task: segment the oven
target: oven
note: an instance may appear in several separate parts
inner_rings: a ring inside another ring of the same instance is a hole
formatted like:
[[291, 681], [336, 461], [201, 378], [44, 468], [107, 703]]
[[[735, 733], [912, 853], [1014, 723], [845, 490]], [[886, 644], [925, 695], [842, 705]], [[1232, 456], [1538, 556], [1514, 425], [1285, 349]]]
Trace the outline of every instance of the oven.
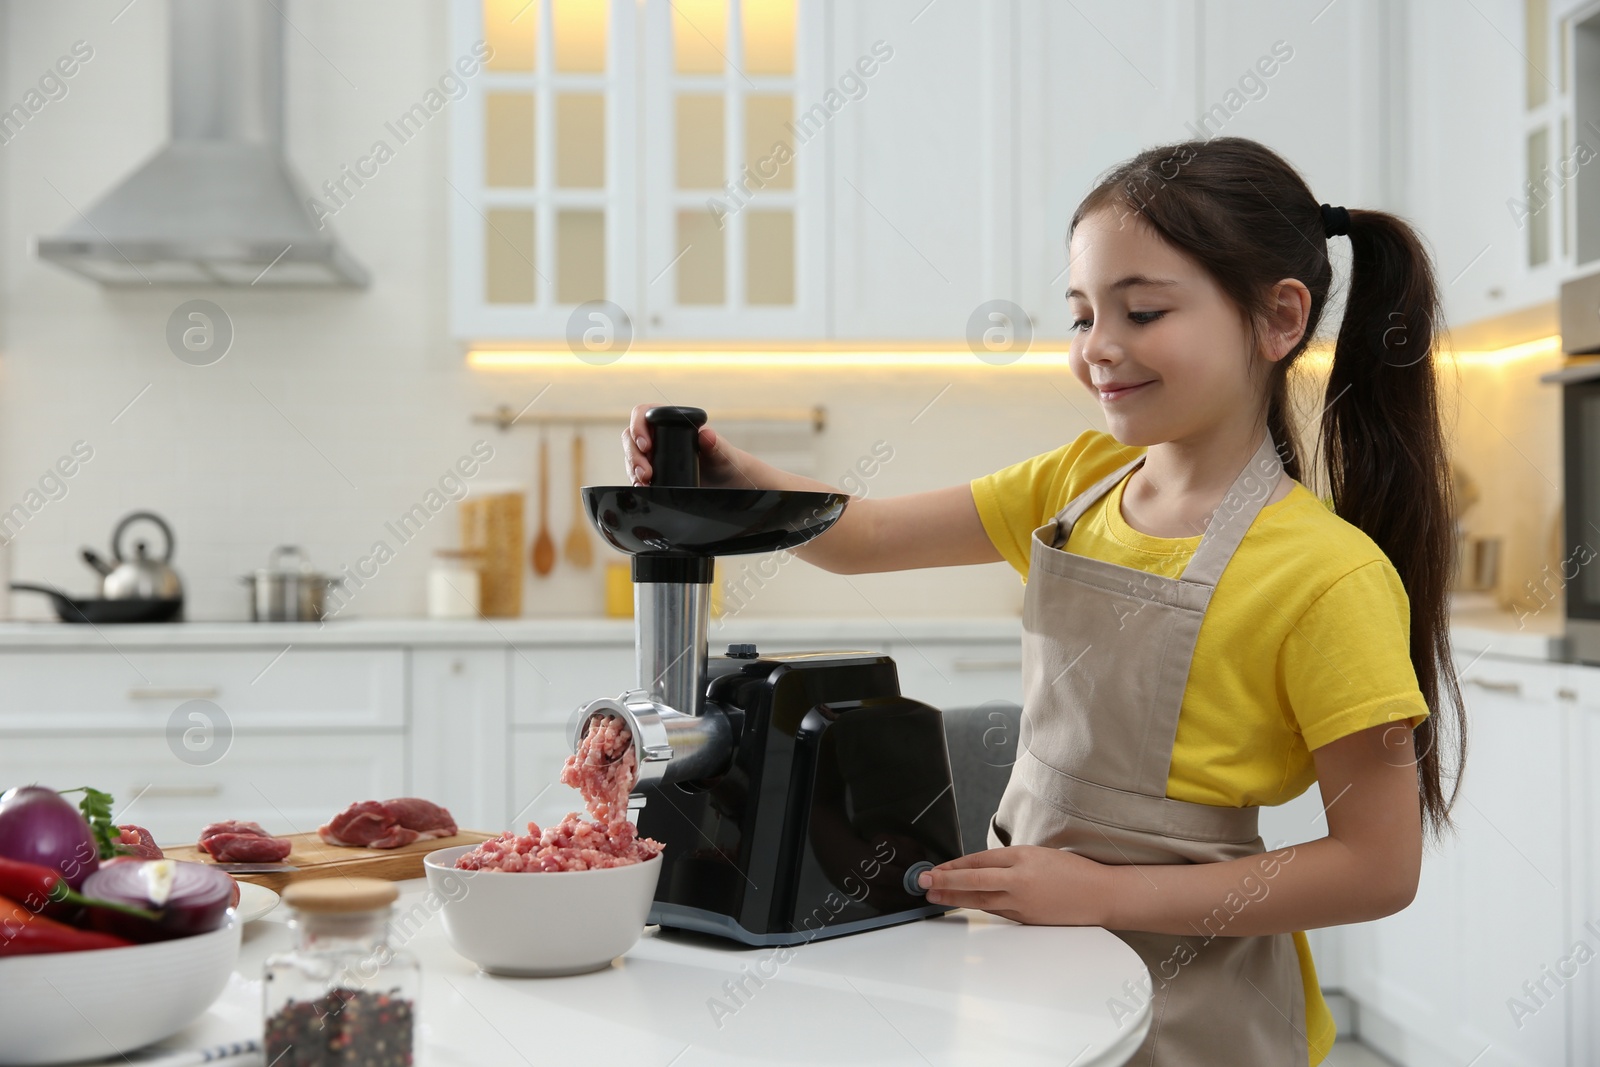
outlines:
[[1561, 286], [1559, 309], [1563, 350], [1567, 358], [1562, 369], [1543, 376], [1540, 380], [1560, 385], [1562, 390], [1563, 534], [1561, 577], [1564, 583], [1566, 645], [1571, 660], [1600, 665], [1600, 272], [1568, 281]]

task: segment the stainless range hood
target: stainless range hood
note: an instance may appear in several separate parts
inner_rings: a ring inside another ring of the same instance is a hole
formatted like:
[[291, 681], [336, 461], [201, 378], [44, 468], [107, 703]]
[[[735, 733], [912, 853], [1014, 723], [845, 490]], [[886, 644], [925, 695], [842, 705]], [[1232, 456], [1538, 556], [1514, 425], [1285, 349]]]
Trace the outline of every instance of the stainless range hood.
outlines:
[[169, 41], [171, 141], [56, 236], [37, 238], [38, 257], [106, 285], [366, 286], [369, 276], [307, 208], [308, 195], [289, 166], [283, 150], [284, 20], [269, 0], [171, 0]]

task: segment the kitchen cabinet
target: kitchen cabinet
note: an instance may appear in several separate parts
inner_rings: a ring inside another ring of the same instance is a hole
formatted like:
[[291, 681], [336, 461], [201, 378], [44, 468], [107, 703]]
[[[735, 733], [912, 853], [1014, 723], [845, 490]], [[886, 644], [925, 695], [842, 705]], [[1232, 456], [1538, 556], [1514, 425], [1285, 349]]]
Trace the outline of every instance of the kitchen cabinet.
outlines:
[[510, 699], [510, 729], [506, 745], [511, 758], [510, 793], [504, 814], [495, 825], [522, 831], [527, 821], [556, 822], [568, 811], [582, 806], [575, 793], [559, 783], [560, 768], [572, 750], [568, 732], [569, 720], [578, 707], [599, 697], [616, 696], [636, 686], [635, 652], [632, 643], [554, 648], [519, 646], [509, 649]]
[[1468, 675], [1471, 753], [1462, 785], [1459, 839], [1455, 857], [1458, 900], [1453, 935], [1462, 952], [1460, 973], [1466, 977], [1457, 1006], [1461, 1020], [1462, 1048], [1492, 1047], [1483, 1064], [1543, 1064], [1564, 1062], [1571, 1000], [1564, 996], [1530, 999], [1522, 983], [1542, 981], [1544, 969], [1565, 954], [1567, 932], [1566, 897], [1570, 884], [1566, 828], [1569, 781], [1559, 765], [1568, 745], [1569, 715], [1557, 698], [1562, 670], [1543, 663], [1518, 672], [1479, 663]]
[[616, 696], [636, 686], [638, 673], [635, 662], [635, 649], [630, 645], [587, 645], [556, 647], [515, 646], [510, 651], [511, 691], [511, 722], [517, 726], [566, 726], [577, 706], [599, 697]]
[[820, 336], [826, 329], [824, 244], [830, 196], [825, 184], [831, 140], [824, 129], [843, 102], [825, 51], [824, 25], [831, 5], [813, 0], [714, 0], [692, 3], [647, 0], [640, 39], [641, 99], [640, 156], [643, 241], [640, 284], [641, 332], [651, 337], [688, 339], [799, 338]]
[[1468, 716], [1469, 752], [1455, 812], [1456, 834], [1426, 855], [1418, 893], [1410, 907], [1383, 920], [1341, 928], [1345, 987], [1358, 1003], [1362, 1038], [1385, 1054], [1412, 1067], [1473, 1062], [1483, 1065], [1546, 1065], [1571, 1063], [1569, 1029], [1583, 1019], [1571, 997], [1553, 989], [1550, 996], [1529, 997], [1523, 982], [1539, 983], [1568, 951], [1574, 932], [1569, 907], [1572, 884], [1570, 809], [1574, 799], [1566, 754], [1571, 738], [1572, 668], [1486, 656], [1458, 663]]
[[846, 76], [859, 59], [881, 60], [874, 76], [860, 80], [859, 98], [847, 97], [824, 133], [836, 153], [828, 186], [833, 205], [829, 241], [835, 337], [962, 339], [979, 304], [996, 299], [1015, 300], [1013, 193], [1015, 134], [1011, 117], [1016, 94], [1012, 56], [1015, 28], [1011, 4], [927, 4], [925, 0], [895, 0], [877, 4], [833, 4], [831, 78]]
[[274, 832], [310, 832], [353, 800], [397, 795], [407, 785], [404, 652], [396, 648], [298, 648], [273, 645], [223, 649], [123, 649], [107, 652], [103, 640], [88, 648], [0, 651], [0, 783], [40, 782], [62, 788], [91, 784], [114, 795], [118, 820], [143, 824], [161, 841], [192, 842], [206, 823], [222, 818], [253, 819]]
[[1545, 961], [1558, 975], [1557, 995], [1566, 999], [1571, 1048], [1568, 1062], [1574, 1065], [1600, 1063], [1600, 972], [1594, 960], [1576, 967], [1573, 960], [1579, 945], [1600, 958], [1600, 838], [1600, 777], [1594, 770], [1600, 763], [1600, 669], [1575, 666], [1562, 667], [1563, 686], [1559, 695], [1569, 708], [1568, 744], [1558, 761], [1570, 784], [1567, 850], [1570, 857], [1570, 889], [1567, 905], [1567, 933], [1560, 958]]
[[[1061, 4], [1045, 0], [1030, 0], [1016, 5], [1015, 43], [998, 71], [998, 89], [1008, 95], [989, 119], [989, 128], [1008, 130], [1013, 158], [991, 196], [998, 213], [983, 223], [1016, 243], [1014, 249], [998, 249], [1013, 273], [1013, 299], [1030, 314], [1039, 338], [1068, 339], [1072, 318], [1063, 294], [1067, 286], [1067, 228], [1075, 209], [1103, 171], [1151, 145], [1195, 137], [1184, 125], [1196, 117], [1195, 83], [1198, 63], [1199, 6], [1189, 0], [1158, 0], [1140, 5], [1108, 2]], [[1230, 20], [1231, 5], [1205, 4], [1207, 22]], [[1242, 38], [1268, 49], [1272, 40], [1254, 29]]]
[[826, 143], [810, 129], [832, 117], [826, 105], [815, 118], [808, 110], [824, 100], [824, 4], [715, 0], [709, 3], [526, 3], [503, 0], [458, 0], [453, 9], [454, 53], [468, 56], [479, 41], [491, 52], [479, 77], [483, 89], [454, 105], [451, 193], [453, 331], [474, 341], [560, 339], [599, 362], [638, 338], [815, 337], [825, 332], [823, 295]]
[[1001, 702], [1020, 707], [1022, 699], [1021, 652], [1019, 642], [945, 642], [925, 640], [895, 640], [885, 649], [896, 662], [902, 694], [941, 709], [981, 706], [988, 703]]
[[536, 336], [563, 339], [577, 306], [596, 300], [635, 310], [638, 305], [637, 277], [628, 265], [640, 262], [633, 142], [637, 135], [634, 30], [636, 5], [625, 0], [601, 0], [590, 5], [459, 0], [451, 6], [451, 56], [469, 89], [452, 105], [450, 175], [441, 195], [448, 197], [451, 234], [451, 318], [455, 334], [482, 340]]
[[[576, 796], [556, 781], [570, 747], [568, 720], [581, 703], [633, 689], [637, 673], [631, 625], [614, 621], [546, 623], [522, 620], [486, 625], [368, 622], [318, 628], [289, 625], [196, 624], [125, 628], [111, 651], [103, 640], [74, 628], [19, 624], [0, 637], [0, 787], [33, 780], [64, 787], [87, 783], [114, 793], [123, 819], [147, 825], [161, 841], [191, 841], [201, 826], [218, 818], [253, 818], [274, 831], [310, 831], [353, 801], [415, 794], [446, 805], [464, 828], [494, 830], [564, 815]], [[1021, 702], [1016, 620], [901, 620], [874, 625], [742, 620], [736, 636], [772, 653], [838, 649], [886, 652], [896, 658], [904, 692], [941, 708], [1001, 699]], [[711, 642], [713, 656], [725, 650], [726, 635]]]
[[[594, 3], [584, 30], [562, 25], [563, 4], [456, 0], [453, 19], [454, 54], [486, 37], [497, 53], [451, 113], [452, 332], [469, 342], [568, 341], [604, 359], [620, 333], [635, 339], [891, 340], [959, 342], [990, 323], [980, 308], [999, 299], [1021, 306], [1037, 339], [1067, 338], [1065, 231], [1073, 209], [1101, 171], [1150, 144], [1223, 134], [1253, 136], [1282, 150], [1329, 201], [1396, 208], [1426, 199], [1428, 233], [1449, 244], [1440, 273], [1452, 279], [1476, 253], [1463, 230], [1510, 245], [1503, 194], [1515, 186], [1506, 152], [1458, 177], [1460, 146], [1479, 138], [1482, 111], [1450, 140], [1437, 133], [1445, 102], [1418, 78], [1413, 96], [1400, 80], [1414, 50], [1514, 121], [1502, 84], [1518, 75], [1513, 49], [1474, 47], [1493, 69], [1458, 62], [1460, 40], [1494, 33], [1430, 9], [1413, 15], [1454, 44], [1447, 48], [1406, 33], [1405, 12], [1373, 0], [1331, 6], [1319, 0], [1203, 5], [1187, 0], [930, 4], [923, 0], [852, 4], [835, 0]], [[1413, 189], [1479, 197], [1469, 211], [1445, 212]], [[1422, 114], [1432, 153], [1412, 145], [1410, 111], [1440, 105]], [[1503, 286], [1478, 262], [1466, 286]], [[1409, 188], [1400, 163], [1429, 168]], [[563, 58], [576, 46], [589, 63]]]
[[[1550, 261], [1538, 267], [1529, 266], [1529, 225], [1519, 206], [1528, 200], [1528, 70], [1522, 57], [1530, 50], [1523, 3], [1512, 0], [1490, 0], [1465, 11], [1449, 4], [1406, 4], [1397, 16], [1409, 23], [1404, 34], [1394, 38], [1407, 56], [1404, 114], [1411, 116], [1403, 158], [1408, 216], [1428, 238], [1449, 324], [1455, 326], [1553, 300], [1558, 282], [1560, 243]], [[1541, 153], [1553, 163], [1559, 123]], [[1540, 69], [1553, 82], [1560, 82], [1556, 63], [1546, 61]], [[1537, 222], [1557, 215], [1557, 202]]]
[[511, 732], [509, 748], [512, 762], [512, 784], [509, 810], [503, 822], [505, 828], [524, 833], [526, 823], [531, 820], [543, 825], [559, 821], [566, 812], [583, 808], [579, 795], [559, 782], [560, 770], [572, 750], [565, 726], [516, 726]]
[[404, 726], [404, 659], [400, 649], [305, 649], [286, 644], [243, 649], [0, 652], [0, 732], [51, 733], [79, 730], [165, 729], [172, 723], [190, 724], [179, 708], [192, 701], [225, 728], [309, 731]]
[[381, 799], [406, 793], [405, 735], [398, 730], [326, 732], [304, 736], [237, 733], [215, 763], [194, 765], [176, 757], [163, 733], [98, 732], [93, 735], [0, 737], [0, 783], [38, 782], [61, 788], [91, 785], [114, 795], [116, 821], [142, 824], [161, 843], [194, 843], [204, 825], [223, 818], [256, 821], [272, 833], [310, 833], [356, 799]]
[[509, 672], [506, 651], [493, 649], [420, 649], [410, 652], [411, 677], [410, 792], [447, 807], [461, 828], [501, 826], [508, 800], [510, 755], [505, 743], [508, 727]]

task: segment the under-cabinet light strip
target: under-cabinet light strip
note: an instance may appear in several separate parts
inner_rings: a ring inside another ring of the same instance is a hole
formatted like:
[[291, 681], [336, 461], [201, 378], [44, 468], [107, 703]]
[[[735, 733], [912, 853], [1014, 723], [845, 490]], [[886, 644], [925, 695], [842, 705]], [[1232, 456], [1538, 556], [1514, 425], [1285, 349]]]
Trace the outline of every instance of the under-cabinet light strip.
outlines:
[[[606, 362], [607, 356], [580, 357], [567, 348], [539, 349], [470, 349], [466, 357], [470, 368], [491, 371], [545, 370], [564, 367], [597, 369], [614, 365], [636, 368], [715, 368], [759, 371], [777, 368], [971, 368], [975, 369], [1062, 370], [1068, 366], [1068, 350], [1060, 347], [1031, 349], [1008, 363], [1000, 357], [982, 358], [964, 346], [947, 348], [835, 347], [819, 345], [812, 347], [714, 349], [710, 348], [635, 348]], [[1442, 351], [1438, 359], [1462, 365], [1507, 365], [1523, 359], [1547, 357], [1560, 352], [1560, 337], [1556, 335], [1498, 349]], [[1325, 343], [1308, 348], [1301, 360], [1323, 370], [1332, 360], [1333, 347]]]

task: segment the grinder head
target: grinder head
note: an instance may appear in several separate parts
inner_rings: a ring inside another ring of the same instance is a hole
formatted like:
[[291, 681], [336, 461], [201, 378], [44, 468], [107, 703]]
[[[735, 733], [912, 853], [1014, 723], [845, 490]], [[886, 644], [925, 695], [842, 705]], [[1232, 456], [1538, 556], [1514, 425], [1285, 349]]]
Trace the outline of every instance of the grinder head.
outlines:
[[584, 486], [581, 493], [591, 521], [610, 545], [629, 555], [704, 557], [776, 551], [804, 544], [829, 528], [842, 515], [847, 497], [840, 493], [754, 489], [653, 486]]
[[700, 487], [699, 429], [707, 420], [703, 408], [660, 406], [647, 410], [645, 420], [652, 430], [652, 484], [648, 486], [586, 486], [581, 489], [586, 512], [603, 538], [616, 549], [633, 556], [695, 558], [776, 551], [805, 543], [827, 530], [842, 514], [849, 496], [839, 493], [743, 488]]
[[577, 709], [570, 726], [573, 749], [577, 749], [594, 714], [620, 718], [629, 726], [639, 760], [639, 781], [686, 781], [721, 772], [732, 755], [733, 739], [730, 724], [719, 710], [705, 708], [708, 597], [715, 556], [773, 551], [803, 544], [827, 530], [842, 514], [849, 497], [843, 493], [700, 487], [699, 431], [707, 419], [702, 408], [660, 406], [649, 409], [644, 416], [653, 433], [652, 486], [586, 486], [581, 489], [586, 511], [605, 541], [633, 558], [638, 686], [615, 699], [602, 698]]

